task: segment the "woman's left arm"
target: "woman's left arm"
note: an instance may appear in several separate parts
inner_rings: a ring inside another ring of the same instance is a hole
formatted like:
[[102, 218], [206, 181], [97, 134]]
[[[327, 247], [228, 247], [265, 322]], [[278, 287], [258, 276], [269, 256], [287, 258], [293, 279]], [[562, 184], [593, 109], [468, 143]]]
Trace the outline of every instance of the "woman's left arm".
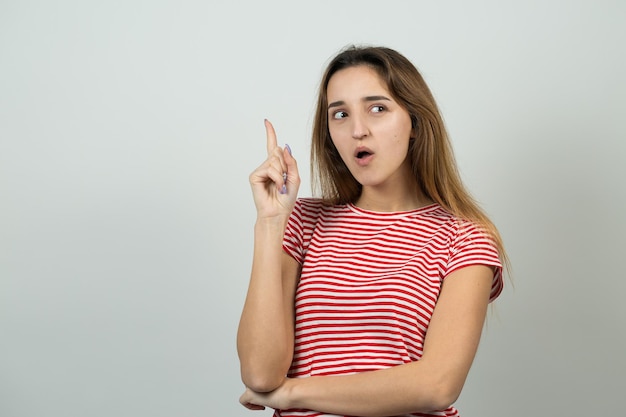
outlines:
[[256, 393], [248, 389], [240, 399], [241, 403], [251, 408], [260, 408], [252, 405], [283, 409], [299, 408], [336, 414], [368, 417], [386, 416], [446, 409], [457, 399], [464, 384], [477, 350], [486, 314], [494, 271], [490, 266], [475, 265], [458, 269], [445, 278], [426, 336], [422, 358], [418, 361], [385, 369], [342, 376], [322, 376], [294, 379], [285, 379], [281, 387], [269, 393]]

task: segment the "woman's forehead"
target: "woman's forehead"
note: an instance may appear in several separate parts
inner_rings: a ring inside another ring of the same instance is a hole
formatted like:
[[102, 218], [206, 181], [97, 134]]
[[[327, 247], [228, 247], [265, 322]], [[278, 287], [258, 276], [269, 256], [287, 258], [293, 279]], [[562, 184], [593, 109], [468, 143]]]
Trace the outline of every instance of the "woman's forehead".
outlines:
[[386, 84], [375, 69], [365, 65], [360, 65], [342, 69], [334, 73], [329, 80], [327, 87], [328, 102], [341, 99], [375, 95], [383, 93], [387, 95], [391, 95]]

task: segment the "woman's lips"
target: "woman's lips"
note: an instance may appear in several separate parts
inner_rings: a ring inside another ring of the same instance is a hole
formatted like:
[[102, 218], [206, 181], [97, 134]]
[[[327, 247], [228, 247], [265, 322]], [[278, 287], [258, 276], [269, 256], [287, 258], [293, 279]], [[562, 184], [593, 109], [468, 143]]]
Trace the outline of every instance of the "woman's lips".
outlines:
[[369, 164], [373, 158], [374, 154], [373, 153], [370, 149], [362, 147], [361, 147], [356, 150], [354, 155], [355, 157], [356, 163], [361, 166], [364, 166]]

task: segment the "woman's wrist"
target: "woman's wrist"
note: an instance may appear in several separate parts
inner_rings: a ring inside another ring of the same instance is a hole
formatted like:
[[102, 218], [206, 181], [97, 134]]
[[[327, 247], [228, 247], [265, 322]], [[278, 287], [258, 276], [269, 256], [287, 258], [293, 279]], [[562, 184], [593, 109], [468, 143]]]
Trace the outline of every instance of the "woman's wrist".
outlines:
[[287, 404], [286, 405], [286, 409], [294, 409], [303, 408], [302, 401], [304, 393], [303, 392], [303, 382], [305, 382], [305, 379], [299, 378], [286, 378], [284, 384], [285, 391], [286, 395], [285, 396]]
[[265, 217], [257, 217], [255, 224], [255, 231], [260, 232], [267, 232], [278, 231], [281, 233], [283, 233], [286, 227], [289, 216], [287, 215], [277, 215], [279, 216]]

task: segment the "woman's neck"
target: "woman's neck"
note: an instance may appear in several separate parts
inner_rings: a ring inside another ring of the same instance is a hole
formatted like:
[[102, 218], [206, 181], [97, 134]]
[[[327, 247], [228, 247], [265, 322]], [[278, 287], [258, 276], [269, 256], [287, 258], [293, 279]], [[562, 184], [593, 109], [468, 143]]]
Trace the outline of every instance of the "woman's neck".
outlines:
[[428, 205], [434, 203], [431, 199], [425, 196], [415, 181], [411, 184], [403, 187], [363, 187], [360, 197], [356, 200], [355, 205], [360, 208], [372, 211], [385, 212], [411, 211]]

